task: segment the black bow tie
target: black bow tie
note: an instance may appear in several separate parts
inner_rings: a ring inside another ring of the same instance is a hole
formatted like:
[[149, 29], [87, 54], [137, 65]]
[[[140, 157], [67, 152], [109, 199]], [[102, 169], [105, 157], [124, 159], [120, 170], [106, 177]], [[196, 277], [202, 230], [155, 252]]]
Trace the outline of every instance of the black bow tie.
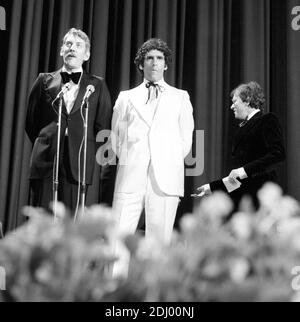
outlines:
[[155, 82], [148, 81], [150, 82], [147, 82], [145, 86], [146, 86], [146, 89], [147, 87], [149, 91], [148, 92], [148, 99], [146, 103], [147, 105], [147, 103], [150, 99], [151, 95], [150, 87], [154, 87], [153, 88], [155, 91], [156, 99], [158, 96], [159, 92], [161, 89], [160, 85], [153, 83]]
[[72, 73], [70, 74], [66, 72], [61, 72], [60, 75], [61, 73], [62, 80], [64, 84], [65, 84], [72, 80], [74, 84], [78, 84], [79, 80], [81, 76], [81, 72]]

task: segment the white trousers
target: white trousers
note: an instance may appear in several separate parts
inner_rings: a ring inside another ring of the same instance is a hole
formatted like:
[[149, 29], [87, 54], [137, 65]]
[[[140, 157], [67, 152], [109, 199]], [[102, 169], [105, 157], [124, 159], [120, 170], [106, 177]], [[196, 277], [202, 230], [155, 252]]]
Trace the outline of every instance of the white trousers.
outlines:
[[[155, 179], [152, 167], [150, 164], [145, 187], [142, 191], [134, 193], [115, 193], [114, 198], [113, 207], [116, 218], [117, 228], [122, 235], [134, 234], [136, 230], [143, 208], [145, 208], [145, 223], [146, 229], [145, 234], [145, 238], [153, 238], [161, 240], [164, 244], [169, 244], [171, 240], [174, 223], [179, 200], [179, 196], [171, 196], [167, 195], [161, 191]], [[115, 247], [115, 254], [118, 258], [113, 267], [113, 276], [127, 276], [129, 260], [129, 252], [118, 242]]]

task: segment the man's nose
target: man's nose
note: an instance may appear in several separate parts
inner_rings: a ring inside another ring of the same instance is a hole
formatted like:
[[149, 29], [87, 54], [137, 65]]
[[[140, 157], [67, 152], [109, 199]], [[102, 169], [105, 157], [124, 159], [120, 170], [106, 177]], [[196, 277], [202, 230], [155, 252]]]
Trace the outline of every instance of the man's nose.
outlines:
[[74, 42], [72, 45], [71, 43], [71, 46], [69, 48], [70, 50], [75, 51], [76, 45]]

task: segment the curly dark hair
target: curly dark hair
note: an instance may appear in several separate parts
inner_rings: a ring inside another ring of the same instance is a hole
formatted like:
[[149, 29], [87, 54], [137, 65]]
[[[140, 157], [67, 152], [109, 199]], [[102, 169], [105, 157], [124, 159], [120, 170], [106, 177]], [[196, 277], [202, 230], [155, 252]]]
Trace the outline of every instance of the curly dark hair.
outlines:
[[254, 108], [255, 109], [259, 109], [262, 111], [264, 110], [265, 102], [265, 96], [263, 90], [260, 85], [256, 82], [255, 81], [251, 81], [251, 82], [244, 84], [242, 84], [235, 88], [231, 93], [231, 97], [232, 97], [236, 94], [240, 97], [243, 102], [249, 103], [250, 107]]
[[161, 51], [164, 55], [166, 65], [168, 68], [172, 61], [172, 52], [168, 46], [167, 43], [162, 40], [158, 38], [152, 38], [148, 40], [138, 49], [134, 62], [140, 72], [143, 74], [143, 70], [140, 69], [139, 66], [143, 66], [146, 54], [150, 51], [152, 50], [156, 50]]

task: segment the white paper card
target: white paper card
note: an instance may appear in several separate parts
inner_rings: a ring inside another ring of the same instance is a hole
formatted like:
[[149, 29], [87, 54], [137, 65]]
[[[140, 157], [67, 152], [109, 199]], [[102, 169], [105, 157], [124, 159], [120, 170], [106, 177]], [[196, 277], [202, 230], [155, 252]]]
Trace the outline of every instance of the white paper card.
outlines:
[[228, 176], [222, 179], [222, 180], [226, 188], [229, 193], [239, 188], [241, 185], [240, 181], [239, 181], [236, 179], [234, 179], [234, 182], [230, 181]]

